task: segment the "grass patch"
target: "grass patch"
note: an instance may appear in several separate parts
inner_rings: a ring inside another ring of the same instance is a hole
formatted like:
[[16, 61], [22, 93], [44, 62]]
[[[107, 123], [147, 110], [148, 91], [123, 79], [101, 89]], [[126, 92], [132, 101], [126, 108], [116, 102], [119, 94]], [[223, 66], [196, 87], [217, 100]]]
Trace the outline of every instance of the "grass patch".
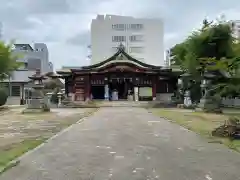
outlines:
[[33, 139], [25, 140], [19, 143], [13, 144], [8, 147], [3, 147], [5, 148], [0, 149], [0, 172], [1, 174], [1, 170], [5, 171], [7, 166], [7, 170], [8, 169], [14, 165], [10, 164], [7, 164], [16, 158], [22, 155], [26, 152], [36, 147], [46, 140], [47, 139], [41, 138], [39, 139]]
[[240, 140], [230, 140], [226, 138], [216, 138], [211, 136], [211, 133], [213, 129], [223, 124], [225, 120], [229, 118], [231, 116], [235, 116], [240, 117], [240, 113], [230, 113], [226, 112], [225, 114], [216, 114], [200, 112], [196, 112], [186, 111], [178, 109], [150, 109], [151, 112], [159, 116], [167, 119], [182, 126], [203, 136], [207, 138], [212, 142], [216, 142], [224, 144], [230, 148], [240, 152]]
[[[49, 112], [38, 114], [22, 114], [20, 113], [6, 116], [4, 120], [10, 121], [8, 122], [14, 121], [18, 118], [19, 122], [10, 124], [14, 126], [18, 131], [24, 135], [21, 139], [16, 136], [16, 138], [10, 140], [14, 142], [0, 144], [0, 174], [4, 172], [10, 168], [17, 165], [19, 163], [12, 160], [14, 160], [28, 151], [36, 147], [43, 142], [62, 130], [73, 124], [77, 122], [81, 119], [90, 115], [99, 109], [95, 108], [94, 109], [90, 109], [85, 112], [78, 113], [68, 114], [65, 116], [60, 113]], [[8, 129], [1, 133], [8, 133]], [[17, 129], [21, 129], [21, 132], [19, 130]]]

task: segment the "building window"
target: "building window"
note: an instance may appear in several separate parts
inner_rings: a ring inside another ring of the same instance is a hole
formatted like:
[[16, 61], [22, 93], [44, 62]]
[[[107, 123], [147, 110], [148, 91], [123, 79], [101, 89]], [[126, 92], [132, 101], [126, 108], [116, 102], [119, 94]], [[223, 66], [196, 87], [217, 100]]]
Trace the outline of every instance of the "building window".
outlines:
[[134, 30], [139, 30], [143, 29], [143, 24], [112, 24], [112, 29], [118, 31], [123, 31], [127, 29]]
[[13, 84], [12, 89], [12, 96], [20, 96], [20, 86], [14, 86]]
[[119, 31], [124, 31], [126, 27], [125, 24], [113, 24], [112, 27], [112, 29]]
[[130, 27], [131, 30], [139, 30], [143, 29], [143, 24], [131, 24]]
[[112, 36], [112, 42], [125, 42], [126, 40], [126, 36]]
[[143, 35], [133, 35], [129, 37], [129, 40], [132, 42], [138, 42], [143, 41]]
[[130, 47], [129, 49], [130, 53], [142, 53], [144, 50], [144, 48], [142, 47]]

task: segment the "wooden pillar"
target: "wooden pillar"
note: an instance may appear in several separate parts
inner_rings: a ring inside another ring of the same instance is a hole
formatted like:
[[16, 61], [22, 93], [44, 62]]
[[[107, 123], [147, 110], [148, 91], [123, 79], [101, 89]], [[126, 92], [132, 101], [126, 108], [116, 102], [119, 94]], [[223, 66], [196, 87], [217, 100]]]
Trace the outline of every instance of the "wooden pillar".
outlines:
[[157, 78], [154, 76], [152, 79], [152, 100], [156, 100], [156, 94], [157, 82]]
[[68, 98], [69, 92], [69, 77], [65, 77], [65, 96], [66, 94]]
[[73, 98], [75, 102], [77, 100], [76, 91], [76, 75], [73, 75], [73, 95], [74, 93]]
[[89, 100], [90, 98], [91, 100], [91, 92], [90, 94], [91, 90], [91, 80], [90, 75], [87, 75], [85, 78], [85, 92], [84, 90], [85, 94], [85, 101]]

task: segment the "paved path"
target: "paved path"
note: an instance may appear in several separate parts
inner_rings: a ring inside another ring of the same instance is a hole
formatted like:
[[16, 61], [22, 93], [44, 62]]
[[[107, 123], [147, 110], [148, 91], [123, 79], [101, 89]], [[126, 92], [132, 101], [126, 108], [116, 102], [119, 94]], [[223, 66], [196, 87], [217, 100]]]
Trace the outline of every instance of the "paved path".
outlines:
[[163, 119], [157, 117], [140, 108], [102, 108], [92, 116], [88, 118], [83, 122], [74, 126], [35, 151], [23, 157], [20, 164], [0, 176], [0, 180], [105, 180], [109, 179], [116, 180], [145, 180], [149, 179], [170, 180], [240, 180], [240, 154], [232, 151], [219, 144], [210, 144], [193, 133], [182, 128]]

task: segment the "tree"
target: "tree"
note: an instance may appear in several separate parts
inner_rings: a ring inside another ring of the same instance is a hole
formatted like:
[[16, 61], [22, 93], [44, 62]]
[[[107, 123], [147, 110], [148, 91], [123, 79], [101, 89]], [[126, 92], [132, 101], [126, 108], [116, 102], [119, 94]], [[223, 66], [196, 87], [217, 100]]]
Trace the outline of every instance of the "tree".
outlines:
[[12, 44], [5, 44], [5, 43], [0, 41], [0, 80], [6, 79], [11, 72], [19, 67], [21, 63], [20, 63], [16, 61], [18, 57], [13, 55], [12, 52]]
[[182, 64], [182, 62], [185, 58], [186, 52], [187, 54], [187, 50], [184, 43], [179, 43], [181, 44], [176, 44], [173, 48], [172, 47], [170, 51], [170, 55], [172, 58], [172, 63], [173, 65], [177, 65], [181, 66]]
[[[172, 53], [171, 54], [174, 64], [179, 65], [183, 71], [189, 73], [191, 76], [191, 81], [193, 81], [192, 92], [199, 92], [201, 79], [202, 79], [202, 73], [207, 70], [217, 71], [223, 73], [228, 74], [230, 78], [235, 79], [240, 68], [239, 67], [240, 46], [238, 43], [234, 43], [234, 39], [232, 35], [231, 29], [228, 23], [222, 18], [215, 23], [209, 21], [204, 18], [202, 27], [198, 30], [193, 32], [190, 36], [181, 43], [176, 45], [171, 49]], [[199, 100], [196, 95], [195, 101]], [[227, 84], [232, 87], [233, 84]], [[229, 81], [228, 83], [234, 83]]]
[[48, 81], [49, 82], [44, 83], [44, 89], [53, 90], [56, 88], [64, 88], [64, 86], [60, 81], [59, 79], [52, 79]]

